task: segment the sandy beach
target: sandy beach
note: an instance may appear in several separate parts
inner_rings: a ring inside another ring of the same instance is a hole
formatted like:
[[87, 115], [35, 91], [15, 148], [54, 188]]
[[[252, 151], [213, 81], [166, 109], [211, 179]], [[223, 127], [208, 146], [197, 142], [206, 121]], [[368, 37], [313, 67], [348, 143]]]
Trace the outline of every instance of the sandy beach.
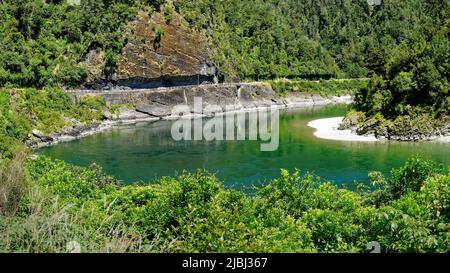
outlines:
[[317, 130], [314, 133], [315, 136], [322, 139], [334, 140], [345, 141], [362, 141], [369, 142], [380, 141], [374, 136], [360, 136], [356, 134], [351, 132], [351, 130], [338, 130], [338, 126], [342, 121], [344, 117], [336, 117], [334, 118], [330, 118], [315, 120], [308, 123], [308, 126]]

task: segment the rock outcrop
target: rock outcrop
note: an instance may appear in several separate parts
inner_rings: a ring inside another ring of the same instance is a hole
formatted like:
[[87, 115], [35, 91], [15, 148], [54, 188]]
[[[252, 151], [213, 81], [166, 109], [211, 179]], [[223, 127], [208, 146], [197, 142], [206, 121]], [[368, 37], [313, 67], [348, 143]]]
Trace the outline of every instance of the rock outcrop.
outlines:
[[88, 52], [86, 59], [83, 63], [83, 65], [86, 69], [88, 73], [86, 81], [87, 82], [93, 83], [100, 80], [100, 81], [104, 81], [105, 79], [101, 80], [103, 76], [102, 75], [102, 71], [105, 60], [105, 52], [99, 49], [93, 49]]
[[[164, 117], [170, 115], [173, 107], [179, 105], [189, 105], [192, 109], [195, 98], [202, 98], [203, 106], [212, 105], [216, 105], [220, 107], [224, 110], [229, 109], [237, 110], [244, 109], [250, 109], [275, 105], [282, 107], [290, 107], [320, 105], [332, 103], [345, 103], [351, 101], [350, 96], [324, 98], [316, 94], [304, 93], [290, 93], [285, 96], [280, 96], [273, 90], [269, 84], [261, 83], [234, 83], [230, 84], [216, 84], [174, 87], [168, 88], [111, 91], [105, 90], [76, 90], [67, 92], [75, 99], [77, 99], [88, 94], [93, 95], [102, 96], [108, 105], [127, 105], [133, 108], [127, 110], [126, 116], [141, 116], [144, 114], [155, 117]], [[129, 110], [133, 110], [140, 114], [132, 114]]]
[[359, 123], [363, 122], [365, 118], [365, 114], [362, 112], [354, 111], [350, 111], [344, 118], [339, 126], [338, 130], [354, 129]]
[[[218, 71], [210, 57], [209, 43], [208, 38], [204, 34], [192, 29], [184, 18], [177, 13], [172, 11], [166, 15], [167, 11], [150, 13], [141, 11], [137, 15], [136, 19], [128, 24], [125, 33], [127, 43], [118, 58], [116, 71], [108, 80], [103, 76], [96, 74], [97, 78], [91, 80], [87, 87], [98, 89], [152, 88], [167, 86], [195, 85], [205, 83], [218, 83]], [[102, 59], [102, 53], [98, 50], [89, 52], [85, 63], [91, 75], [98, 71], [98, 61]]]
[[325, 98], [315, 94], [305, 93], [289, 93], [285, 96], [278, 95], [269, 84], [261, 83], [234, 83], [232, 84], [215, 84], [152, 89], [128, 90], [76, 90], [66, 91], [75, 101], [86, 95], [102, 96], [108, 105], [119, 105], [121, 109], [112, 113], [105, 110], [104, 114], [105, 120], [101, 122], [90, 124], [79, 123], [64, 129], [60, 132], [47, 136], [36, 130], [26, 145], [32, 147], [39, 147], [52, 145], [62, 142], [69, 141], [100, 132], [113, 126], [118, 123], [133, 123], [143, 121], [155, 121], [163, 119], [175, 119], [181, 117], [173, 112], [174, 106], [187, 105], [191, 110], [192, 117], [199, 114], [207, 116], [212, 113], [196, 112], [194, 105], [196, 98], [202, 98], [203, 108], [199, 111], [204, 111], [206, 106], [213, 105], [220, 107], [223, 112], [240, 110], [244, 111], [275, 106], [280, 108], [310, 106], [337, 103], [348, 103], [352, 100], [351, 96]]
[[339, 126], [339, 130], [349, 129], [353, 132], [361, 136], [373, 135], [379, 139], [384, 139], [400, 141], [410, 141], [435, 140], [444, 139], [445, 143], [449, 141], [447, 139], [450, 135], [450, 119], [447, 117], [436, 119], [427, 114], [412, 116], [407, 115], [399, 116], [392, 120], [386, 118], [379, 114], [367, 118], [363, 112], [350, 111]]

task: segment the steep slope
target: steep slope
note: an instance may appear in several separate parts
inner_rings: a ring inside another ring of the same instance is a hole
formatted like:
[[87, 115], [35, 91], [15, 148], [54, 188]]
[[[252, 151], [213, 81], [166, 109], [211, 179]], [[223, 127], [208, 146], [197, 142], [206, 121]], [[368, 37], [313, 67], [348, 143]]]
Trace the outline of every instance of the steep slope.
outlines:
[[137, 19], [130, 23], [126, 35], [128, 42], [125, 46], [121, 55], [119, 58], [115, 78], [119, 83], [129, 86], [136, 87], [144, 87], [201, 83], [206, 81], [211, 82], [217, 81], [217, 71], [210, 58], [207, 37], [196, 31], [190, 29], [188, 23], [178, 14], [174, 12], [168, 14], [158, 13], [149, 14], [144, 12], [139, 12]]

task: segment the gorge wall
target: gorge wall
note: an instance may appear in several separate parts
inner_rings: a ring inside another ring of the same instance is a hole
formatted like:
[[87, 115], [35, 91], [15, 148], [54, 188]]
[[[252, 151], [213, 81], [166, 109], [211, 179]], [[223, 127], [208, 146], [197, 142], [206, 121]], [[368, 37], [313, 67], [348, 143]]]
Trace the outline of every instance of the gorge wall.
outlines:
[[105, 54], [99, 50], [93, 50], [87, 55], [86, 64], [90, 72], [90, 81], [86, 86], [90, 88], [99, 89], [112, 88], [108, 86], [127, 88], [151, 88], [167, 86], [194, 85], [205, 83], [218, 83], [218, 71], [211, 59], [208, 38], [202, 33], [192, 29], [183, 17], [174, 11], [164, 11], [150, 13], [142, 11], [138, 13], [136, 19], [129, 23], [125, 30], [127, 42], [117, 60], [117, 67], [114, 73], [109, 77], [101, 75], [99, 67], [104, 64]]
[[[180, 117], [172, 112], [174, 106], [183, 105], [190, 106], [191, 114], [212, 114], [195, 112], [194, 102], [195, 98], [202, 97], [203, 106], [212, 105], [221, 107], [223, 111], [250, 110], [275, 106], [280, 108], [313, 106], [334, 103], [347, 103], [351, 101], [351, 96], [333, 97], [323, 97], [319, 95], [302, 92], [292, 92], [282, 96], [278, 95], [267, 83], [234, 83], [232, 84], [213, 84], [193, 86], [184, 86], [168, 88], [123, 90], [72, 90], [66, 92], [75, 100], [79, 100], [84, 96], [102, 96], [110, 107], [104, 110], [105, 120], [87, 124], [80, 122], [74, 125], [63, 128], [60, 132], [50, 135], [46, 135], [34, 130], [32, 136], [26, 143], [30, 147], [35, 148], [52, 145], [62, 142], [70, 141], [100, 132], [123, 122], [128, 123], [136, 123], [142, 121], [156, 121], [162, 119], [172, 119]], [[114, 105], [119, 106], [117, 111], [111, 111]]]
[[301, 92], [292, 92], [282, 96], [278, 95], [269, 84], [261, 83], [233, 83], [231, 84], [215, 84], [192, 86], [184, 86], [168, 88], [151, 89], [110, 91], [98, 90], [88, 90], [68, 91], [71, 96], [76, 100], [83, 96], [87, 95], [102, 96], [108, 105], [127, 105], [116, 118], [122, 120], [150, 117], [157, 117], [162, 118], [170, 115], [174, 106], [179, 105], [187, 105], [193, 108], [194, 98], [201, 97], [204, 107], [208, 105], [217, 105], [221, 107], [223, 111], [230, 110], [240, 110], [251, 109], [276, 105], [282, 107], [288, 107], [320, 105], [332, 103], [347, 102], [351, 100], [351, 96], [323, 98], [319, 95]]

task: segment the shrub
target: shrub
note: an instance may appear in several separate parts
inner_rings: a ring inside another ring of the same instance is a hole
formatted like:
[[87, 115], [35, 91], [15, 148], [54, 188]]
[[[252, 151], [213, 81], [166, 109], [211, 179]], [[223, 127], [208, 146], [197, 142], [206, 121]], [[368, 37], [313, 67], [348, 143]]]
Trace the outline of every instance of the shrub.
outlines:
[[391, 177], [388, 179], [386, 187], [386, 192], [390, 197], [392, 199], [397, 199], [408, 191], [419, 191], [423, 185], [426, 179], [431, 175], [435, 173], [444, 173], [445, 169], [438, 164], [430, 160], [427, 160], [418, 155], [411, 158], [406, 162], [404, 166], [397, 169], [393, 169], [391, 172]]
[[71, 126], [78, 123], [90, 123], [104, 119], [103, 110], [108, 108], [104, 99], [99, 96], [86, 96], [82, 98], [77, 102], [73, 101], [68, 94], [59, 88], [46, 88], [41, 90], [31, 89], [22, 89], [0, 90], [0, 141], [0, 147], [1, 157], [12, 157], [11, 151], [14, 147], [27, 140], [30, 136], [32, 129], [36, 129], [45, 134], [51, 134], [67, 126]]
[[[392, 171], [392, 175], [385, 182], [377, 184], [377, 194], [351, 191], [339, 188], [310, 174], [302, 175], [297, 171], [291, 174], [283, 169], [279, 178], [273, 180], [252, 194], [248, 194], [224, 187], [214, 176], [203, 171], [192, 173], [183, 173], [175, 177], [165, 177], [150, 185], [122, 185], [112, 178], [104, 175], [99, 167], [79, 168], [43, 156], [27, 163], [27, 172], [33, 184], [22, 200], [15, 216], [0, 218], [0, 226], [3, 235], [0, 239], [0, 251], [65, 251], [66, 243], [74, 240], [80, 242], [83, 251], [236, 252], [365, 252], [368, 242], [375, 241], [380, 243], [384, 252], [446, 252], [449, 247], [448, 224], [449, 219], [450, 177], [447, 172], [432, 162], [415, 157], [408, 161], [404, 167]], [[371, 173], [376, 181], [385, 181], [379, 174]], [[400, 190], [392, 185], [405, 185]]]

